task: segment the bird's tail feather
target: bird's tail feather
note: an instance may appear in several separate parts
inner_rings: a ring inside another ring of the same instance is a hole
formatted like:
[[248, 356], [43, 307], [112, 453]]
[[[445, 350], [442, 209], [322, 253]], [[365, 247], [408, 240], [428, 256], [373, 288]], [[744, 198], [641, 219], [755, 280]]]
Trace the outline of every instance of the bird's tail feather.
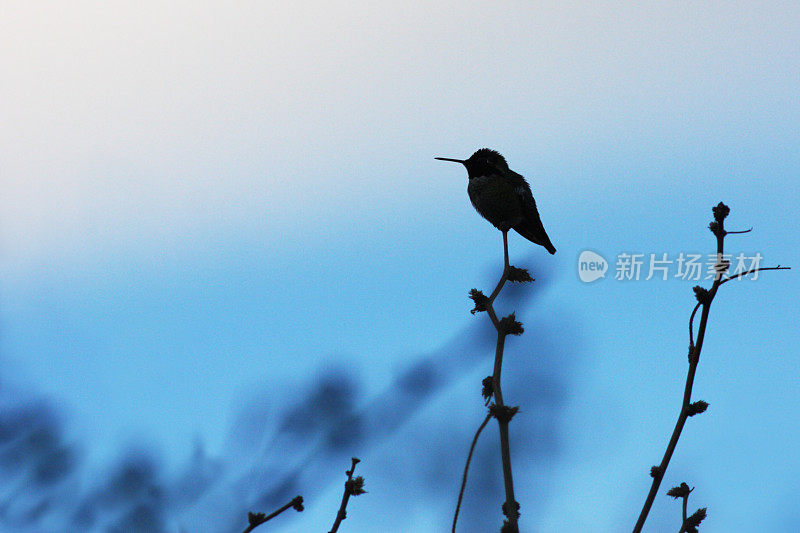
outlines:
[[526, 225], [524, 226], [520, 225], [514, 228], [520, 235], [534, 243], [545, 247], [550, 254], [555, 254], [556, 250], [546, 233], [543, 227], [541, 225], [539, 228], [531, 227], [531, 225]]

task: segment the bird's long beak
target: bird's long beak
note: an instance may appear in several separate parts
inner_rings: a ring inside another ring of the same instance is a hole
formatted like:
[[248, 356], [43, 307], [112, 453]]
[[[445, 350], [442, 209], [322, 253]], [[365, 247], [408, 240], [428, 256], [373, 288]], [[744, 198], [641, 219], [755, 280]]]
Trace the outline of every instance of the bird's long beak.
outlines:
[[440, 160], [445, 161], [455, 162], [464, 164], [466, 162], [463, 160], [449, 158], [439, 157], [435, 157], [436, 160]]

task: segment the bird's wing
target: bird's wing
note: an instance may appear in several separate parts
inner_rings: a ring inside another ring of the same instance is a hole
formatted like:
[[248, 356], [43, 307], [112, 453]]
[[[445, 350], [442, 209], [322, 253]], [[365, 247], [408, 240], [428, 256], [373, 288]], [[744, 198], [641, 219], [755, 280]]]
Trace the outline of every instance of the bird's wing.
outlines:
[[539, 221], [540, 225], [538, 210], [529, 185], [523, 176], [513, 171], [509, 171], [508, 178], [515, 191], [517, 199], [520, 203], [521, 211], [527, 220], [532, 221]]
[[524, 237], [535, 243], [544, 246], [552, 255], [556, 251], [549, 238], [544, 228], [534, 199], [529, 185], [524, 177], [512, 171], [509, 171], [509, 178], [510, 182], [514, 187], [517, 199], [520, 203], [520, 208], [524, 218], [524, 222], [513, 228]]

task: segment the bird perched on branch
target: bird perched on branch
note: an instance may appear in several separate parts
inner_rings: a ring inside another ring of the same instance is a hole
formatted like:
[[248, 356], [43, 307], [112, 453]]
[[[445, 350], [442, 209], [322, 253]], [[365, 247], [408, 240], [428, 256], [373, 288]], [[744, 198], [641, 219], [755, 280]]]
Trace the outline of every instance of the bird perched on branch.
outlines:
[[550, 254], [554, 254], [556, 250], [545, 231], [529, 186], [524, 177], [510, 169], [504, 157], [496, 151], [482, 147], [466, 160], [438, 157], [434, 159], [462, 163], [468, 171], [468, 195], [477, 212], [505, 234], [512, 229], [528, 240], [546, 248]]

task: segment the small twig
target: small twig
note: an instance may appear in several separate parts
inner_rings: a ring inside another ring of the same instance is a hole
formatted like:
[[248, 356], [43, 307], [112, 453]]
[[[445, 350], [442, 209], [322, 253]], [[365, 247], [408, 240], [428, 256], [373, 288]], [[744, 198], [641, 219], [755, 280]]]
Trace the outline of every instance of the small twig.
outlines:
[[779, 265], [775, 267], [762, 267], [756, 268], [731, 276], [725, 278], [718, 284], [721, 285], [728, 282], [732, 280], [738, 279], [751, 274], [763, 271], [774, 270], [788, 270], [792, 267], [782, 267]]
[[690, 488], [684, 481], [678, 486], [674, 487], [667, 492], [667, 495], [676, 499], [681, 497], [682, 501], [682, 514], [681, 527], [678, 533], [697, 533], [699, 525], [706, 518], [706, 508], [699, 509], [692, 516], [687, 516], [688, 497], [695, 488]]
[[[504, 268], [503, 273], [494, 290], [488, 298], [488, 305], [491, 306], [503, 287], [508, 277], [509, 265], [507, 231], [503, 232], [504, 254]], [[492, 320], [496, 327], [496, 315]], [[490, 316], [494, 315], [493, 309]]]
[[481, 433], [492, 417], [491, 413], [489, 413], [477, 430], [470, 447], [463, 474], [462, 481], [459, 493], [457, 505], [454, 516], [452, 528], [452, 532], [455, 533], [456, 529], [456, 525], [465, 489], [469, 467], [476, 444]]
[[[732, 280], [739, 279], [745, 276], [762, 271], [773, 270], [788, 270], [792, 267], [782, 267], [779, 265], [775, 267], [762, 267], [756, 268], [731, 276], [724, 278], [719, 282], [718, 287]], [[690, 346], [694, 346], [693, 331], [693, 321], [697, 311], [700, 307], [702, 303], [698, 302], [692, 311], [689, 322]], [[743, 232], [728, 232], [725, 234], [736, 233], [745, 233]]]
[[685, 526], [687, 518], [688, 493], [683, 499], [682, 506], [682, 526], [681, 530], [685, 529]]
[[734, 231], [726, 231], [725, 233], [726, 235], [735, 234], [742, 234], [750, 232], [753, 230], [753, 227], [750, 228], [746, 230]]
[[357, 496], [366, 492], [363, 489], [364, 479], [360, 476], [354, 479], [353, 477], [355, 466], [361, 461], [357, 458], [353, 457], [351, 460], [352, 462], [351, 469], [346, 472], [348, 478], [346, 481], [342, 501], [332, 528], [329, 533], [336, 533], [341, 523], [346, 517], [346, 509], [350, 496]]
[[694, 308], [690, 316], [689, 324], [690, 342], [690, 350], [692, 350], [694, 345], [693, 330], [693, 321], [698, 309], [702, 305], [699, 301]]
[[264, 513], [255, 513], [249, 512], [248, 517], [249, 525], [242, 533], [249, 533], [258, 526], [280, 514], [289, 508], [293, 508], [300, 512], [304, 510], [303, 503], [303, 497], [298, 495], [292, 500], [269, 515], [265, 515]]

